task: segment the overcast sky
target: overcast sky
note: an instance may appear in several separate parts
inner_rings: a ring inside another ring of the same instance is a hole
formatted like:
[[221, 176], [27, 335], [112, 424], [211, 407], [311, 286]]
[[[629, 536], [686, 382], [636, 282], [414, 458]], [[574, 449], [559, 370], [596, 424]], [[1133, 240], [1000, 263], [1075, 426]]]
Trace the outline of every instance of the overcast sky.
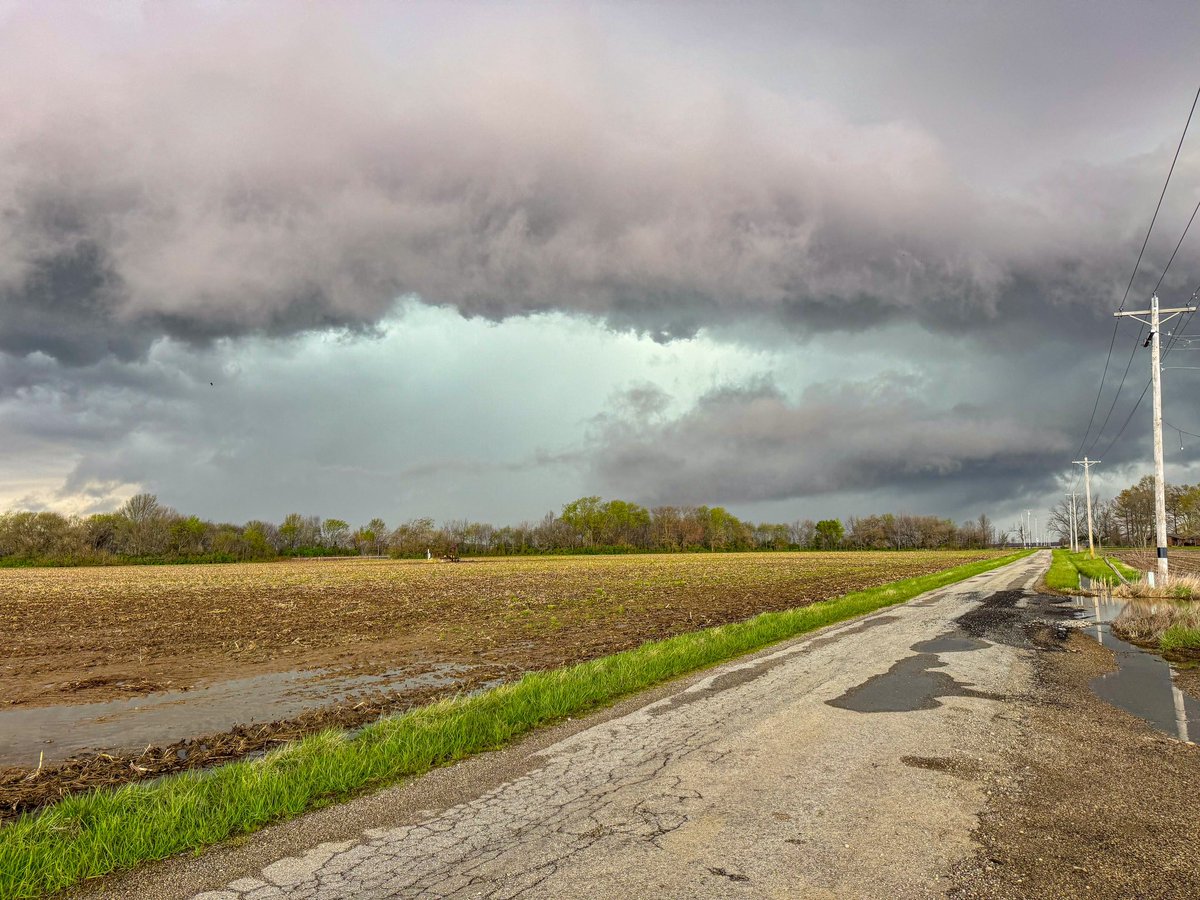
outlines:
[[[1065, 487], [1095, 399], [1113, 322], [1200, 77], [1192, 43], [1200, 18], [1196, 4], [896, 3], [429, 4], [167, 3], [60, 4], [0, 3], [0, 509], [104, 510], [145, 489], [176, 508], [218, 520], [278, 519], [290, 511], [393, 523], [421, 515], [506, 522], [535, 518], [582, 494], [612, 495], [644, 503], [717, 503], [754, 519], [789, 520], [892, 510], [1013, 521], [1021, 508], [1046, 509]], [[1149, 375], [1141, 351], [1095, 452], [1101, 495], [1149, 471], [1149, 402], [1108, 449]], [[1200, 194], [1200, 134], [1186, 143], [1128, 305], [1144, 306]], [[1200, 434], [1200, 370], [1166, 371], [1166, 420]], [[1173, 306], [1200, 284], [1200, 230], [1183, 245], [1159, 292]], [[1200, 481], [1200, 439], [1167, 435], [1169, 479]], [[1138, 328], [1124, 323], [1097, 422], [1103, 421]], [[1181, 345], [1169, 366], [1200, 365]]]

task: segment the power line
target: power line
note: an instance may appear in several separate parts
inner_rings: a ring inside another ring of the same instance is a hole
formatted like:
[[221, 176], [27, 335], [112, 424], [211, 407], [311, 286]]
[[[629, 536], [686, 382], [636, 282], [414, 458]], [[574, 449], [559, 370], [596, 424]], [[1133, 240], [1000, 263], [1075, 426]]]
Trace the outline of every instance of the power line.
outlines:
[[[1197, 105], [1200, 100], [1200, 87], [1198, 87], [1170, 166], [1153, 215], [1145, 236], [1119, 308], [1122, 312], [1130, 292], [1132, 285], [1137, 273], [1163, 201], [1189, 127]], [[1098, 407], [1103, 391], [1119, 327], [1119, 320], [1114, 325], [1114, 329], [1102, 375], [1098, 388], [1097, 395], [1085, 434], [1080, 444], [1081, 451], [1090, 434]], [[1115, 406], [1132, 362], [1132, 354], [1125, 370], [1104, 424], [1097, 433], [1092, 445], [1093, 448], [1099, 440]], [[1137, 340], [1141, 340], [1140, 332]]]
[[1144, 325], [1139, 327], [1139, 331], [1120, 381], [1103, 423], [1097, 431], [1092, 443], [1088, 448], [1089, 452], [1095, 449], [1109, 422], [1114, 411], [1129, 373], [1134, 358], [1142, 342], [1142, 336], [1145, 330]]
[[1177, 243], [1151, 294], [1156, 294], [1163, 281], [1191, 226], [1198, 212], [1200, 212], [1200, 201], [1198, 201]]
[[1119, 308], [1122, 312], [1128, 296], [1159, 212], [1170, 180], [1177, 161], [1198, 101], [1200, 101], [1200, 88], [1199, 86], [1180, 138], [1149, 227], [1147, 231], [1136, 263]]
[[1170, 429], [1189, 436], [1200, 438], [1200, 434], [1195, 433], [1179, 427], [1164, 420], [1164, 425]]
[[1128, 426], [1150, 387], [1152, 379], [1148, 379], [1147, 383], [1138, 399], [1129, 413], [1125, 421], [1104, 452], [1103, 456], [1107, 456], [1116, 442], [1122, 435]]
[[1114, 347], [1119, 328], [1120, 320], [1115, 320], [1113, 332], [1100, 383], [1087, 428], [1078, 448], [1074, 456], [1080, 455], [1090, 433], [1102, 394]]

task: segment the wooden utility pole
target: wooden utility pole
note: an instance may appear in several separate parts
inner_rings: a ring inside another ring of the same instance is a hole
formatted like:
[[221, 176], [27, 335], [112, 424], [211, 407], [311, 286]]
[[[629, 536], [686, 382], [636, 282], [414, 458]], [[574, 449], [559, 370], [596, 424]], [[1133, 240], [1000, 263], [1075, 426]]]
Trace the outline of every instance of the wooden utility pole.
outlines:
[[[1169, 573], [1168, 564], [1164, 462], [1163, 458], [1160, 331], [1162, 315], [1166, 313], [1166, 320], [1185, 312], [1195, 312], [1195, 306], [1160, 309], [1158, 295], [1153, 294], [1149, 310], [1121, 311], [1114, 313], [1114, 317], [1131, 317], [1150, 326], [1151, 376], [1153, 391], [1153, 428], [1155, 479], [1155, 502], [1157, 567], [1158, 575], [1165, 581]], [[1143, 315], [1150, 315], [1149, 320], [1143, 319]]]
[[1086, 455], [1083, 461], [1073, 461], [1073, 464], [1083, 465], [1085, 474], [1085, 489], [1087, 513], [1089, 547], [1089, 551], [1091, 558], [1095, 557], [1093, 534], [1093, 520], [1092, 503], [1090, 487], [1090, 467], [1102, 461], [1098, 460], [1090, 460]]
[[1072, 491], [1070, 494], [1065, 495], [1070, 504], [1067, 510], [1067, 515], [1070, 531], [1069, 545], [1071, 552], [1078, 552], [1078, 526], [1077, 519], [1076, 492]]

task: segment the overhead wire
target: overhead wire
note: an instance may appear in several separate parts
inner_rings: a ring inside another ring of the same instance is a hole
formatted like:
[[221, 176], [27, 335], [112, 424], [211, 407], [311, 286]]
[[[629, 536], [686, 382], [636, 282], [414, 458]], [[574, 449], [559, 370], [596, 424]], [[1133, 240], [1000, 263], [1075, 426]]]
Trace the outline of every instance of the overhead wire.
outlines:
[[[1123, 311], [1138, 271], [1160, 210], [1198, 102], [1200, 98], [1200, 87], [1198, 87], [1159, 197], [1153, 214], [1121, 302], [1118, 311]], [[1113, 333], [1093, 408], [1085, 433], [1076, 452], [1077, 457], [1089, 438], [1103, 392], [1119, 327], [1119, 319], [1114, 324]], [[1091, 446], [1093, 449], [1098, 442], [1112, 414], [1128, 374], [1129, 368], [1132, 362], [1132, 353], [1104, 422], [1098, 430]], [[1144, 325], [1139, 331], [1138, 342], [1144, 329]], [[1134, 344], [1134, 354], [1138, 344]]]
[[[1121, 380], [1104, 421], [1098, 430], [1095, 439], [1089, 448], [1089, 452], [1094, 448], [1100, 439], [1116, 405], [1135, 356], [1141, 344], [1142, 336], [1146, 331], [1144, 323], [1140, 328]], [[1200, 201], [1198, 201], [1167, 263], [1155, 284], [1152, 294], [1157, 294], [1165, 277], [1192, 225], [1200, 209]], [[1173, 333], [1160, 358], [1165, 358], [1179, 338]], [[1185, 329], [1193, 313], [1187, 313], [1187, 319], [1181, 320], [1180, 331]], [[1199, 286], [1190, 299], [1194, 302], [1200, 292]], [[1136, 410], [1140, 398], [1131, 413]]]
[[1195, 433], [1179, 427], [1164, 420], [1164, 425], [1171, 429], [1176, 431], [1179, 433], [1198, 438], [1200, 438], [1200, 434]]

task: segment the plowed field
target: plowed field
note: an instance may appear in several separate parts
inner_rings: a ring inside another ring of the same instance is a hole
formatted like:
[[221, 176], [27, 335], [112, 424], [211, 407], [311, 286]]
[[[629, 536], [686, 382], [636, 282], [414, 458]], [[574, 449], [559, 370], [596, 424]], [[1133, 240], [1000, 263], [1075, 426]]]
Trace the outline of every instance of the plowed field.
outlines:
[[[1173, 572], [1200, 575], [1200, 548], [1172, 547], [1168, 551], [1170, 567]], [[1115, 555], [1127, 564], [1142, 572], [1155, 570], [1157, 565], [1156, 553], [1153, 549], [1118, 551]]]
[[555, 666], [616, 651], [656, 638], [799, 605], [902, 578], [931, 572], [998, 554], [968, 552], [715, 554], [496, 559], [460, 562], [351, 560], [203, 566], [152, 566], [0, 570], [0, 705], [74, 703], [190, 686], [200, 681], [291, 669], [378, 670], [434, 661], [489, 661], [529, 668]]
[[[0, 759], [0, 819], [46, 804], [72, 792], [214, 765], [329, 727], [353, 728], [380, 716], [493, 681], [613, 653], [651, 640], [826, 599], [840, 594], [1003, 554], [967, 552], [710, 554], [496, 559], [460, 562], [345, 560], [234, 565], [0, 570], [0, 718], [46, 726], [48, 739], [30, 726], [8, 725], [12, 759]], [[371, 681], [376, 672], [415, 676], [449, 669], [459, 673], [451, 683], [419, 682], [315, 700], [285, 718], [252, 686], [234, 697], [221, 731], [196, 722], [207, 693], [284, 672], [320, 685]], [[84, 751], [53, 753], [91, 727]], [[106, 712], [116, 700], [142, 696], [118, 712]], [[149, 747], [144, 726], [135, 742], [131, 730], [154, 721]], [[51, 748], [43, 767], [39, 746]]]

